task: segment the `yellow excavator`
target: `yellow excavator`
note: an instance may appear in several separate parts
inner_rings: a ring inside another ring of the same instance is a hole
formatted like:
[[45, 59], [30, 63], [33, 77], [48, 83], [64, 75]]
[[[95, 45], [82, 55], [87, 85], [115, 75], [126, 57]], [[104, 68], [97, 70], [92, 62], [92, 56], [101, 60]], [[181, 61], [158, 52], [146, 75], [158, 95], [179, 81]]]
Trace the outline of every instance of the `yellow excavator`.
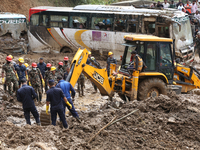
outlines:
[[[168, 89], [178, 89], [173, 87], [179, 86], [181, 92], [187, 92], [193, 89], [200, 87], [200, 82], [199, 77], [200, 73], [193, 67], [186, 67], [179, 64], [175, 60], [175, 50], [174, 41], [169, 38], [163, 38], [150, 35], [126, 35], [124, 37], [125, 43], [123, 44], [125, 47], [120, 68], [116, 73], [112, 74], [115, 70], [116, 65], [111, 65], [110, 69], [111, 75], [108, 77], [106, 68], [96, 67], [86, 64], [88, 57], [88, 49], [80, 49], [79, 48], [72, 61], [69, 74], [66, 80], [71, 83], [73, 87], [74, 87], [81, 73], [82, 73], [97, 86], [102, 96], [109, 96], [111, 100], [115, 92], [118, 94], [124, 101], [128, 100], [132, 100], [136, 99], [141, 100], [145, 99], [151, 96], [153, 97], [157, 96], [161, 94], [167, 94]], [[131, 73], [127, 68], [129, 67], [131, 58], [131, 51], [137, 51], [138, 55], [142, 58], [147, 67], [141, 71], [135, 71]]]

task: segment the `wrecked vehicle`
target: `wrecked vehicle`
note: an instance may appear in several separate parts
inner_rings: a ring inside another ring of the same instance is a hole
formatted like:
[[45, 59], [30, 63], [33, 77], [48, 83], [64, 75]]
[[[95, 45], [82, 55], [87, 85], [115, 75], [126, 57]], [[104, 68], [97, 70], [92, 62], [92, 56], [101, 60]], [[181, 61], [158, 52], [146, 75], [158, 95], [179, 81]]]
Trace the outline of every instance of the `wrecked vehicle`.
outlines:
[[116, 6], [94, 5], [80, 5], [73, 8], [69, 7], [48, 7], [46, 6], [31, 8], [29, 12], [29, 19], [30, 23], [28, 36], [29, 38], [31, 50], [35, 52], [46, 52], [53, 51], [58, 53], [61, 52], [70, 52], [77, 51], [78, 47], [86, 48], [96, 54], [106, 56], [108, 51], [114, 51], [115, 58], [119, 59], [123, 52], [122, 53], [124, 38], [123, 40], [124, 35], [131, 34], [144, 34], [155, 35], [161, 37], [171, 38], [175, 40], [176, 49], [176, 56], [186, 63], [192, 62], [194, 59], [194, 46], [190, 23], [188, 15], [180, 11], [173, 9], [160, 10], [137, 8], [129, 6]]
[[27, 33], [27, 27], [26, 18], [24, 15], [11, 13], [7, 12], [3, 12], [5, 13], [0, 13], [0, 51], [9, 54], [15, 52], [27, 53], [28, 40]]

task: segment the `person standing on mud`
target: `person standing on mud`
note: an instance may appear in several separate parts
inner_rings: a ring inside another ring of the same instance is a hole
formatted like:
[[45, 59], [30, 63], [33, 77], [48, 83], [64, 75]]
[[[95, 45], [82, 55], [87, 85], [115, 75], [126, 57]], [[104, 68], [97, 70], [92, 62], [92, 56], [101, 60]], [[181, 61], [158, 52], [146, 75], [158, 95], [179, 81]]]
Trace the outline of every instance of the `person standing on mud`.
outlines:
[[49, 89], [48, 84], [49, 79], [50, 81], [51, 68], [51, 64], [49, 63], [48, 62], [46, 66], [47, 70], [46, 69], [44, 77], [45, 85], [45, 92]]
[[21, 56], [18, 60], [19, 62], [20, 63], [16, 65], [15, 69], [17, 72], [19, 78], [18, 85], [19, 83], [19, 88], [20, 88], [22, 83], [21, 82], [22, 79], [27, 78], [28, 80], [28, 75], [26, 70], [26, 66], [22, 63], [24, 63], [24, 60]]
[[2, 67], [2, 84], [4, 84], [5, 83], [4, 72], [6, 73], [6, 84], [8, 87], [8, 91], [10, 95], [13, 95], [13, 93], [11, 89], [11, 83], [13, 83], [16, 91], [18, 90], [18, 79], [19, 79], [14, 67], [12, 63], [11, 64], [12, 60], [11, 56], [7, 56], [6, 58], [6, 62]]
[[57, 75], [61, 75], [63, 78], [64, 74], [64, 71], [62, 67], [63, 67], [63, 62], [59, 62], [58, 64], [58, 68], [56, 70]]
[[[64, 113], [65, 115], [66, 107], [67, 107], [73, 116], [73, 117], [77, 119], [78, 122], [81, 122], [78, 114], [75, 109], [75, 107], [74, 107], [72, 99], [73, 99], [74, 99], [75, 95], [75, 91], [71, 84], [68, 82], [64, 81], [62, 77], [61, 76], [57, 76], [57, 77], [58, 84], [56, 86], [57, 88], [61, 88], [64, 94], [68, 101], [71, 105], [73, 107], [69, 108], [71, 107], [67, 104], [65, 102], [62, 98], [62, 100], [64, 108]], [[72, 98], [71, 100], [71, 95], [72, 93]], [[71, 94], [70, 93], [71, 91]]]
[[49, 76], [49, 80], [54, 80], [55, 84], [57, 84], [57, 78], [56, 67], [54, 66], [51, 67], [51, 72]]
[[49, 84], [50, 88], [47, 92], [46, 95], [47, 93], [46, 104], [46, 113], [48, 116], [49, 104], [51, 105], [50, 111], [51, 113], [51, 117], [52, 125], [56, 126], [57, 114], [59, 115], [61, 122], [62, 120], [63, 126], [64, 128], [68, 128], [68, 127], [65, 116], [63, 109], [63, 102], [61, 101], [65, 100], [63, 101], [68, 105], [70, 109], [72, 109], [72, 105], [70, 104], [60, 88], [56, 88], [55, 85], [55, 84], [54, 80], [49, 80]]
[[[85, 82], [85, 77], [83, 73], [81, 73], [79, 77], [77, 83], [78, 81], [78, 87], [79, 97], [80, 97], [84, 96], [84, 92]], [[82, 93], [82, 94], [81, 95], [81, 93]]]
[[38, 102], [41, 102], [42, 100], [42, 90], [41, 79], [44, 87], [44, 83], [45, 84], [41, 73], [39, 68], [37, 68], [37, 64], [36, 63], [32, 63], [32, 70], [29, 71], [29, 76], [28, 74], [29, 78], [29, 82], [31, 86], [32, 84], [32, 86], [37, 93], [38, 91], [39, 95]]
[[68, 64], [69, 58], [68, 57], [64, 57], [64, 64], [62, 68], [64, 71], [65, 72], [68, 66], [69, 67], [71, 66]]
[[[110, 51], [108, 54], [107, 65], [106, 69], [107, 67], [108, 78], [110, 75], [110, 64], [114, 64], [117, 65], [117, 61], [113, 56], [113, 52]], [[115, 68], [116, 68], [116, 67], [115, 66]]]
[[197, 34], [196, 40], [195, 43], [194, 47], [195, 45], [195, 53], [198, 53], [199, 57], [200, 60], [200, 31], [198, 31]]
[[[46, 62], [45, 64], [43, 58], [41, 58], [40, 57], [39, 62], [37, 65], [38, 69], [39, 68], [43, 78], [44, 80], [45, 71], [47, 70], [46, 66]], [[43, 92], [43, 84], [41, 84], [42, 88], [42, 94]], [[42, 83], [42, 80], [41, 81]]]
[[23, 104], [24, 118], [25, 116], [26, 122], [27, 124], [31, 125], [30, 118], [30, 112], [31, 112], [35, 119], [37, 124], [40, 125], [41, 125], [39, 117], [39, 114], [35, 106], [34, 99], [37, 98], [37, 95], [34, 89], [33, 88], [33, 87], [27, 85], [27, 80], [24, 78], [21, 80], [22, 86], [19, 90], [18, 88], [17, 95], [17, 100]]

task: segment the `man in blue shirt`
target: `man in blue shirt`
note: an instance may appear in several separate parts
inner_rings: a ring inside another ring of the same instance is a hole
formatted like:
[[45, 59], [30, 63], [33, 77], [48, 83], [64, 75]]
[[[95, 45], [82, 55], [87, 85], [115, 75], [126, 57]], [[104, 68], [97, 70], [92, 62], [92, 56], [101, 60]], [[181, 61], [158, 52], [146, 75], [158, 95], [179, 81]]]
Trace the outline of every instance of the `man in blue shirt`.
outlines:
[[23, 104], [23, 108], [24, 114], [26, 121], [26, 123], [31, 125], [30, 118], [30, 112], [31, 112], [35, 119], [37, 124], [40, 125], [39, 113], [38, 112], [36, 108], [34, 103], [34, 99], [37, 98], [37, 95], [33, 88], [33, 87], [27, 85], [27, 81], [25, 78], [21, 80], [22, 86], [19, 90], [18, 88], [17, 95], [17, 100]]
[[[66, 107], [67, 107], [73, 116], [74, 117], [76, 118], [78, 122], [81, 122], [78, 114], [76, 111], [71, 98], [71, 95], [72, 93], [72, 97], [74, 100], [75, 95], [75, 91], [71, 84], [70, 83], [63, 80], [62, 76], [57, 76], [58, 85], [57, 83], [56, 87], [59, 88], [61, 88], [65, 96], [71, 105], [72, 107], [72, 109], [70, 109], [70, 108], [63, 100], [64, 110], [63, 112], [65, 113], [65, 111]], [[71, 92], [71, 93], [70, 95], [70, 90]]]
[[106, 69], [107, 67], [108, 78], [110, 75], [110, 64], [114, 64], [117, 65], [117, 61], [113, 56], [113, 52], [110, 51], [108, 54], [107, 65]]
[[18, 84], [19, 82], [19, 89], [21, 86], [21, 80], [27, 77], [27, 72], [26, 67], [24, 64], [23, 66], [24, 60], [21, 56], [18, 60], [19, 62], [19, 64], [15, 65], [15, 69], [17, 72], [19, 79]]
[[63, 99], [65, 102], [69, 107], [69, 109], [73, 109], [72, 108], [71, 104], [70, 104], [60, 88], [56, 88], [55, 85], [55, 81], [53, 80], [49, 80], [49, 85], [50, 89], [46, 92], [47, 96], [46, 101], [46, 112], [48, 115], [49, 103], [51, 106], [50, 110], [51, 114], [52, 125], [56, 125], [57, 114], [59, 115], [61, 122], [62, 120], [63, 126], [64, 128], [68, 128], [68, 127], [65, 116], [63, 109]]
[[[43, 78], [44, 80], [45, 71], [47, 70], [46, 63], [45, 64], [43, 58], [40, 58], [39, 61], [38, 65], [37, 63], [37, 68], [39, 68]], [[42, 85], [42, 94], [43, 92], [43, 84], [40, 85]], [[42, 83], [42, 81], [40, 82]]]

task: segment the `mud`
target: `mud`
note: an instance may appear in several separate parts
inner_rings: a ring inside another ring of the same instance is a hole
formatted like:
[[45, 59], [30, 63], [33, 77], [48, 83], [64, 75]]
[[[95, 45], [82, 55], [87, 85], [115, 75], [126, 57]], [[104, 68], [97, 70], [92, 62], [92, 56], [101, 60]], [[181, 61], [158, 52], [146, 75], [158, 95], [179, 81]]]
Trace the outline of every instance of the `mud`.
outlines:
[[[22, 150], [35, 150], [39, 149], [50, 150], [62, 150], [66, 149], [73, 150], [84, 150], [88, 149], [95, 150], [107, 149], [111, 150], [134, 149], [188, 149], [199, 149], [200, 145], [200, 129], [199, 125], [200, 121], [200, 90], [195, 90], [189, 94], [183, 94], [177, 95], [174, 93], [169, 93], [168, 96], [162, 95], [156, 98], [149, 98], [143, 101], [137, 101], [137, 100], [126, 103], [123, 102], [116, 94], [113, 99], [113, 102], [109, 102], [108, 97], [103, 97], [98, 93], [93, 93], [94, 91], [90, 81], [86, 79], [84, 93], [85, 91], [85, 96], [79, 98], [77, 93], [76, 95], [74, 103], [82, 122], [78, 123], [67, 110], [66, 117], [69, 127], [69, 129], [64, 129], [58, 119], [57, 126], [38, 126], [36, 125], [33, 117], [31, 117], [31, 126], [26, 124], [23, 114], [22, 105], [2, 90], [2, 85], [0, 85], [0, 148], [7, 150], [17, 149]], [[45, 62], [50, 62], [55, 65], [64, 58], [63, 54], [38, 54], [30, 53], [27, 55], [22, 55], [20, 56], [14, 55], [14, 60], [17, 61], [18, 57], [24, 57], [25, 61], [31, 65], [32, 62], [38, 62], [39, 57], [44, 57]], [[139, 109], [139, 111], [116, 123], [105, 129], [98, 135], [94, 139], [90, 144], [88, 142], [92, 136], [108, 123], [117, 115], [117, 120], [136, 109]], [[36, 106], [39, 112], [41, 112], [45, 103], [45, 95], [43, 95], [42, 105], [36, 102]], [[1, 63], [2, 65], [6, 54], [0, 55]], [[73, 54], [64, 54], [67, 56], [72, 60]], [[99, 61], [101, 65], [105, 67], [105, 61]]]

